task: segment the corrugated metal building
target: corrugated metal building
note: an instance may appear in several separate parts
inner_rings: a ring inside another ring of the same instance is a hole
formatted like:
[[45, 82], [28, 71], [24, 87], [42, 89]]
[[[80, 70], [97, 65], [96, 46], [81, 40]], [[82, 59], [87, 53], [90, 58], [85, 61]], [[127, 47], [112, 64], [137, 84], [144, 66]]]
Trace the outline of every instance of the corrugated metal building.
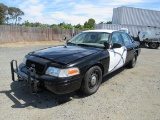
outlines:
[[95, 29], [109, 29], [118, 30], [122, 28], [128, 28], [129, 31], [131, 35], [136, 37], [138, 35], [138, 31], [156, 30], [159, 30], [160, 32], [160, 11], [151, 10], [136, 8], [131, 7], [127, 7], [121, 6], [123, 7], [114, 8], [113, 11], [112, 24], [99, 24], [95, 25]]
[[147, 26], [156, 27], [160, 27], [160, 11], [150, 10], [137, 8], [129, 7], [117, 7], [119, 8], [114, 8], [113, 11], [112, 24], [115, 24], [130, 25]]

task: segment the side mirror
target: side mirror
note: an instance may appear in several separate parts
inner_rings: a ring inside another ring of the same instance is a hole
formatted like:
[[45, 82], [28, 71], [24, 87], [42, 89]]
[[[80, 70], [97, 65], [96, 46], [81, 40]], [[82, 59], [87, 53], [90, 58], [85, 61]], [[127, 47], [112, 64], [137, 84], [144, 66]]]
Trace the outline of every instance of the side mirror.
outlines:
[[123, 46], [121, 44], [115, 43], [114, 43], [111, 48], [113, 49], [114, 48], [121, 48]]
[[68, 39], [67, 38], [65, 35], [61, 38], [64, 40]]
[[109, 49], [110, 45], [109, 43], [105, 41], [104, 44], [105, 48], [108, 49]]

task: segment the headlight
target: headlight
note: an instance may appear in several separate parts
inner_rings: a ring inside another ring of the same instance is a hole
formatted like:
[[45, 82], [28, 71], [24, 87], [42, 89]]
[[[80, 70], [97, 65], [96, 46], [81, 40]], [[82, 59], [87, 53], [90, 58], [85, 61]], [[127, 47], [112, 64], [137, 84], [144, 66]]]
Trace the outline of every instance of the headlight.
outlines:
[[60, 70], [60, 69], [52, 67], [48, 67], [47, 71], [46, 69], [46, 74], [53, 76], [57, 76], [55, 77], [59, 76]]
[[62, 69], [57, 68], [53, 67], [48, 67], [47, 71], [46, 69], [46, 74], [49, 75], [57, 77], [66, 77], [73, 76], [79, 74], [79, 69], [78, 68], [74, 68]]
[[27, 58], [25, 57], [24, 56], [23, 63], [26, 65]]

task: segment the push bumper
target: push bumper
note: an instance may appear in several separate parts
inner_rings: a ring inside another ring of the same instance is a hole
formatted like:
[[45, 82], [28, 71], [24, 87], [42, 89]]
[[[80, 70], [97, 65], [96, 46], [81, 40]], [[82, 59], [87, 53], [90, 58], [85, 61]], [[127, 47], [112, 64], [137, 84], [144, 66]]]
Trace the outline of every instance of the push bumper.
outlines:
[[12, 80], [15, 81], [15, 74], [16, 74], [18, 78], [22, 78], [28, 83], [30, 92], [33, 93], [37, 93], [38, 87], [38, 83], [40, 82], [44, 84], [47, 89], [57, 94], [64, 94], [72, 92], [80, 88], [82, 79], [83, 79], [83, 76], [78, 76], [63, 78], [55, 77], [47, 75], [42, 75], [36, 74], [36, 70], [33, 68], [32, 67], [28, 69], [24, 66], [18, 68], [16, 60], [12, 60], [10, 64], [11, 64], [11, 68]]

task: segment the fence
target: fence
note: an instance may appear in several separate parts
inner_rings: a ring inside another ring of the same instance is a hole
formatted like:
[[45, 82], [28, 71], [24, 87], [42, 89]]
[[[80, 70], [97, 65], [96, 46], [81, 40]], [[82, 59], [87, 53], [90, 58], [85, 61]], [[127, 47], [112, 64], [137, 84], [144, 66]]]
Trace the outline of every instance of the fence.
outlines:
[[[33, 41], [56, 40], [61, 40], [63, 35], [65, 35], [68, 39], [72, 37], [73, 31], [72, 29], [63, 29], [47, 28], [30, 27], [20, 26], [10, 26], [0, 25], [0, 45], [1, 43], [18, 42], [24, 42]], [[74, 34], [76, 34], [82, 31], [78, 30], [74, 30]]]

